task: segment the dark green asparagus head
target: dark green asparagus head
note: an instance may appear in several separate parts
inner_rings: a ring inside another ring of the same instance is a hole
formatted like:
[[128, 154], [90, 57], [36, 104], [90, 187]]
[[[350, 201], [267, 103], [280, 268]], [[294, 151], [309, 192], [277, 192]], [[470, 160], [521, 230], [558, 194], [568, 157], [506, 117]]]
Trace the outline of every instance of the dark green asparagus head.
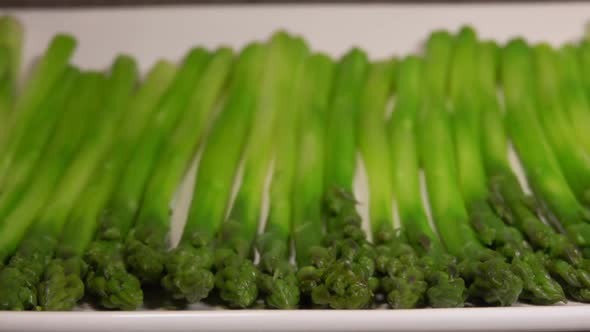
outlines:
[[215, 281], [215, 287], [219, 290], [221, 299], [227, 302], [231, 307], [242, 308], [250, 307], [254, 303], [258, 297], [258, 279], [260, 272], [250, 259], [244, 258], [237, 254], [231, 249], [221, 248], [216, 251], [215, 264], [216, 268]]
[[295, 274], [295, 268], [288, 262], [288, 247], [282, 236], [277, 236], [271, 231], [267, 231], [257, 239], [257, 245], [258, 249], [261, 254], [259, 266], [261, 272], [259, 275], [258, 287], [263, 294], [267, 305], [270, 307], [280, 309], [292, 309], [297, 308], [300, 300], [300, 294], [298, 280]]
[[517, 257], [524, 255], [532, 251], [532, 249], [529, 244], [524, 238], [521, 232], [514, 227], [508, 226], [503, 226], [497, 233], [495, 248], [500, 253], [504, 256], [511, 259]]
[[68, 259], [55, 259], [51, 261], [46, 270], [42, 282], [38, 285], [39, 304], [44, 311], [68, 311], [73, 309], [84, 294], [84, 284], [82, 280], [86, 273], [86, 265], [82, 258], [77, 257], [73, 257]]
[[350, 192], [335, 188], [327, 192], [324, 198], [324, 209], [323, 213], [327, 220], [328, 228], [328, 234], [324, 239], [324, 247], [313, 248], [312, 253], [313, 267], [302, 267], [297, 274], [302, 294], [311, 294], [311, 299], [313, 303], [334, 308], [341, 308], [356, 309], [368, 307], [372, 302], [374, 292], [378, 286], [378, 280], [374, 278], [376, 253], [372, 245], [367, 241], [365, 232], [361, 228], [362, 220], [356, 209], [357, 202]]
[[468, 290], [469, 298], [475, 302], [482, 302], [491, 305], [509, 306], [516, 302], [522, 290], [523, 282], [512, 270], [510, 265], [501, 257], [491, 253], [485, 253], [481, 257], [475, 258], [466, 258], [458, 265], [461, 275], [469, 286]]
[[466, 291], [465, 282], [459, 275], [456, 258], [447, 254], [439, 253], [421, 256], [420, 263], [424, 271], [429, 287], [426, 293], [426, 299], [429, 306], [437, 308], [463, 307], [467, 296]]
[[299, 288], [302, 295], [310, 296], [312, 291], [322, 282], [322, 277], [326, 268], [318, 268], [314, 266], [305, 266], [298, 269], [296, 275], [298, 282]]
[[324, 198], [324, 214], [327, 218], [327, 224], [330, 231], [338, 231], [346, 226], [354, 226], [360, 228], [362, 220], [356, 209], [357, 202], [354, 198], [353, 194], [339, 188], [333, 188], [332, 190], [328, 190]]
[[266, 304], [271, 308], [284, 309], [296, 309], [300, 300], [300, 294], [298, 280], [296, 276], [294, 267], [284, 260], [281, 267], [275, 266], [273, 274], [261, 273], [259, 276], [259, 288], [264, 295]]
[[577, 301], [584, 302], [590, 301], [590, 266], [586, 261], [577, 267], [561, 259], [545, 257], [545, 265], [552, 275], [563, 287], [563, 289], [569, 297]]
[[101, 306], [108, 309], [127, 310], [136, 310], [143, 302], [143, 293], [141, 289], [139, 280], [127, 272], [124, 266], [123, 261], [119, 264], [111, 264], [100, 268], [96, 270], [90, 269], [86, 279], [87, 291], [97, 297]]
[[463, 307], [466, 299], [465, 284], [463, 279], [459, 277], [455, 277], [443, 271], [436, 271], [428, 277], [429, 281], [429, 287], [426, 293], [427, 303], [434, 308], [444, 308]]
[[424, 271], [420, 266], [418, 256], [411, 254], [405, 254], [389, 261], [387, 268], [387, 276], [383, 278], [381, 283], [383, 289], [387, 295], [387, 301], [392, 308], [401, 309], [413, 308], [424, 305], [424, 295], [427, 290], [427, 284], [425, 280]]
[[37, 290], [36, 286], [41, 278], [45, 268], [52, 258], [56, 242], [52, 237], [41, 235], [39, 236], [31, 236], [24, 239], [18, 250], [10, 260], [9, 264], [0, 272], [0, 310], [31, 310], [36, 308], [37, 304]]
[[123, 244], [118, 241], [95, 241], [90, 246], [85, 255], [85, 260], [89, 267], [85, 282], [88, 292], [97, 297], [101, 305], [108, 309], [133, 310], [137, 309], [143, 302], [143, 293], [141, 289], [139, 280], [127, 271], [123, 257]]
[[378, 280], [373, 277], [375, 270], [375, 252], [370, 244], [365, 240], [361, 241], [354, 237], [347, 238], [340, 234], [330, 247], [317, 247], [312, 249], [312, 266], [301, 267], [297, 273], [297, 278], [301, 293], [311, 297], [313, 304], [343, 309], [358, 309], [368, 307], [372, 302], [374, 290], [378, 287]]
[[401, 256], [406, 255], [415, 255], [415, 252], [412, 247], [403, 241], [391, 241], [391, 242], [382, 244], [375, 247], [375, 251], [376, 259], [375, 257], [376, 270], [380, 273], [386, 275], [389, 271], [389, 265], [391, 261]]
[[34, 310], [37, 305], [37, 294], [33, 284], [27, 282], [23, 274], [19, 269], [8, 266], [0, 272], [0, 310], [13, 310], [17, 311], [28, 310]]
[[381, 289], [386, 295], [387, 301], [392, 308], [412, 308], [424, 305], [424, 295], [427, 289], [424, 272], [418, 256], [413, 249], [407, 242], [402, 232], [395, 233], [395, 238], [381, 244], [376, 247], [376, 266], [377, 270], [381, 276], [380, 283]]
[[313, 256], [315, 266], [301, 269], [298, 277], [303, 293], [311, 289], [311, 300], [316, 304], [329, 306], [335, 308], [359, 309], [368, 307], [373, 299], [373, 292], [378, 286], [378, 280], [373, 277], [375, 270], [375, 252], [372, 246], [365, 240], [361, 240], [355, 237], [347, 237], [343, 236], [328, 248], [315, 248]]
[[261, 271], [272, 274], [278, 269], [282, 269], [284, 265], [284, 262], [288, 260], [288, 256], [289, 250], [286, 242], [284, 241], [282, 236], [277, 236], [272, 231], [268, 231], [257, 238], [257, 246], [258, 250], [261, 254], [259, 267], [260, 266]]
[[469, 216], [469, 220], [475, 231], [480, 241], [487, 246], [491, 246], [494, 242], [496, 238], [496, 234], [497, 230], [489, 225], [493, 223], [489, 220], [492, 218], [496, 218], [496, 215], [491, 210], [481, 206], [483, 204], [487, 204], [487, 202], [482, 202], [480, 201], [472, 203], [469, 209], [470, 213]]
[[[508, 224], [514, 224], [515, 220], [515, 214], [513, 210], [510, 206], [503, 194], [502, 189], [505, 184], [507, 177], [502, 173], [498, 174], [489, 176], [489, 194], [488, 198], [490, 205], [496, 214]], [[519, 187], [516, 187], [516, 191], [520, 189], [519, 183], [515, 184]], [[513, 182], [512, 185], [515, 185]]]
[[578, 265], [582, 263], [584, 259], [578, 247], [573, 244], [565, 235], [557, 233], [553, 233], [549, 238], [548, 236], [546, 240], [549, 245], [549, 256], [556, 258], [561, 258], [565, 260], [574, 265]]
[[246, 222], [242, 219], [229, 218], [223, 225], [218, 235], [219, 237], [218, 239], [220, 243], [222, 243], [224, 247], [230, 249], [240, 257], [247, 257], [251, 255], [252, 251], [252, 241], [244, 235], [245, 233], [244, 225]]
[[189, 244], [182, 244], [167, 254], [165, 266], [165, 275], [162, 279], [161, 283], [164, 289], [170, 293], [173, 298], [185, 300], [190, 303], [195, 303], [207, 297], [214, 286], [214, 276], [211, 271], [213, 264], [213, 257], [212, 248], [208, 246], [197, 248]]
[[497, 215], [510, 225], [515, 224], [517, 218], [530, 242], [536, 246], [545, 249], [551, 258], [561, 258], [575, 265], [580, 263], [583, 259], [582, 254], [576, 245], [564, 235], [556, 232], [548, 225], [544, 225], [537, 215], [538, 211], [542, 210], [537, 200], [533, 197], [525, 195], [520, 187], [517, 178], [509, 173], [501, 172], [492, 177], [490, 183], [490, 203]]
[[167, 236], [168, 230], [164, 227], [157, 227], [153, 225], [136, 228], [131, 231], [128, 236], [125, 249], [126, 261], [129, 271], [140, 279], [141, 283], [148, 283], [153, 284], [159, 282], [163, 274], [167, 247]]
[[523, 281], [523, 291], [520, 297], [521, 300], [530, 301], [530, 303], [547, 305], [565, 301], [565, 295], [559, 283], [553, 279], [545, 268], [543, 261], [533, 251], [514, 258], [512, 262], [512, 269]]
[[373, 299], [373, 293], [371, 289], [373, 286], [368, 278], [361, 277], [358, 270], [356, 272], [354, 265], [348, 262], [343, 261], [339, 261], [326, 268], [322, 275], [321, 281], [317, 286], [313, 288], [311, 293], [312, 301], [316, 304], [328, 306], [335, 309], [360, 309], [369, 307]]

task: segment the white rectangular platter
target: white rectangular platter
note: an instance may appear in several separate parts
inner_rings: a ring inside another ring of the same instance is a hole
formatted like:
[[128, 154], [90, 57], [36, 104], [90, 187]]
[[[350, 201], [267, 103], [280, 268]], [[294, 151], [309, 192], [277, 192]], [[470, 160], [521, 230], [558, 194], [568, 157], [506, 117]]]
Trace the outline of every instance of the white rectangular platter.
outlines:
[[[135, 56], [144, 71], [159, 58], [178, 59], [192, 46], [202, 45], [213, 48], [224, 44], [238, 49], [250, 41], [266, 39], [274, 31], [281, 28], [305, 36], [313, 49], [338, 56], [353, 46], [363, 47], [373, 59], [416, 52], [431, 30], [444, 29], [455, 31], [463, 24], [472, 24], [483, 38], [493, 38], [501, 42], [516, 36], [522, 36], [531, 41], [546, 41], [556, 44], [581, 38], [590, 20], [590, 4], [578, 3], [557, 4], [494, 4], [472, 5], [442, 4], [430, 5], [293, 5], [219, 6], [53, 10], [11, 10], [26, 26], [25, 63], [30, 64], [45, 48], [51, 37], [58, 32], [70, 33], [78, 38], [79, 46], [73, 61], [82, 68], [105, 69], [118, 53], [127, 53]], [[570, 303], [564, 305], [545, 307], [520, 305], [509, 308], [487, 308], [341, 311], [209, 310], [201, 305], [182, 311], [95, 312], [84, 308], [72, 313], [0, 313], [0, 331], [116, 331], [120, 332], [179, 331], [474, 331], [557, 331], [590, 330], [590, 305]], [[173, 240], [179, 238], [190, 200], [195, 168], [194, 166], [174, 201]], [[367, 214], [365, 182], [361, 167], [355, 184], [362, 214]]]

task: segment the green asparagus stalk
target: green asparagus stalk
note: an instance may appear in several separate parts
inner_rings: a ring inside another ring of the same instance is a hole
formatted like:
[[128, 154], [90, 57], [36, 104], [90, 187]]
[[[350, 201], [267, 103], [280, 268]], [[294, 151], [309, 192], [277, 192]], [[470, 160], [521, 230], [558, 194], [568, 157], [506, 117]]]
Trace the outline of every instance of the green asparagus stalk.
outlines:
[[[84, 285], [82, 279], [85, 275], [87, 267], [82, 258], [93, 237], [101, 210], [118, 181], [125, 166], [130, 153], [136, 147], [156, 104], [174, 76], [175, 67], [168, 62], [160, 61], [151, 69], [139, 90], [132, 96], [119, 94], [117, 99], [110, 100], [111, 108], [125, 107], [129, 108], [124, 113], [124, 118], [117, 126], [116, 133], [112, 133], [117, 139], [116, 144], [112, 144], [110, 152], [104, 156], [94, 171], [92, 177], [81, 195], [76, 201], [62, 232], [57, 250], [56, 258], [49, 263], [39, 287], [39, 301], [43, 310], [71, 310], [84, 294]], [[90, 250], [87, 257], [100, 256], [100, 250]], [[110, 281], [117, 280], [117, 275], [112, 275]], [[126, 278], [126, 274], [121, 274], [122, 278]], [[97, 245], [96, 249], [103, 248]]]
[[512, 40], [502, 52], [502, 76], [508, 117], [507, 122], [508, 130], [524, 167], [531, 187], [550, 218], [558, 227], [563, 226], [566, 232], [576, 244], [582, 247], [590, 246], [590, 229], [588, 212], [577, 200], [574, 194], [569, 187], [565, 178], [541, 128], [539, 121], [535, 114], [536, 102], [532, 99], [534, 86], [531, 79], [533, 71], [530, 50], [523, 40]]
[[323, 240], [324, 247], [313, 249], [312, 266], [300, 267], [304, 272], [298, 273], [305, 297], [311, 296], [311, 301], [316, 305], [334, 308], [365, 308], [372, 303], [374, 291], [378, 285], [378, 280], [373, 277], [375, 266], [374, 260], [375, 254], [361, 227], [361, 219], [356, 210], [356, 203], [352, 194], [352, 185], [356, 163], [357, 121], [360, 104], [360, 98], [366, 79], [368, 64], [366, 54], [358, 49], [353, 49], [342, 58], [336, 69], [330, 106], [327, 116], [327, 127], [324, 146], [326, 158], [324, 164], [324, 201], [322, 214], [326, 219], [327, 233]]
[[[20, 65], [22, 53], [23, 36], [24, 34], [22, 25], [14, 17], [8, 16], [0, 17], [0, 58], [2, 59], [0, 67], [0, 113], [3, 117], [3, 121], [7, 120], [11, 113], [16, 93], [20, 70]], [[6, 127], [1, 129], [5, 131]]]
[[[89, 250], [92, 255], [87, 255], [87, 261], [90, 266], [86, 280], [86, 285], [89, 293], [97, 297], [102, 306], [112, 309], [133, 309], [138, 307], [144, 298], [139, 286], [139, 281], [127, 271], [124, 260], [123, 243], [139, 209], [140, 200], [156, 159], [166, 137], [175, 127], [181, 114], [185, 110], [191, 94], [198, 78], [209, 59], [209, 55], [207, 51], [201, 48], [196, 48], [190, 51], [172, 83], [159, 102], [147, 126], [150, 133], [132, 154], [125, 167], [120, 182], [110, 198], [100, 217], [99, 232], [97, 236], [97, 242]], [[117, 281], [112, 279], [114, 271], [119, 274]]]
[[540, 220], [536, 213], [535, 201], [526, 195], [520, 185], [516, 176], [512, 171], [508, 159], [508, 144], [502, 116], [496, 96], [496, 85], [495, 68], [497, 68], [494, 57], [497, 47], [492, 41], [481, 45], [479, 52], [480, 78], [478, 84], [481, 88], [480, 92], [483, 104], [481, 122], [483, 131], [482, 150], [490, 190], [489, 199], [497, 214], [501, 216], [508, 224], [515, 227], [524, 235], [535, 249], [541, 251], [536, 254], [545, 260], [545, 265], [551, 274], [561, 285], [569, 297], [582, 301], [587, 301], [587, 287], [586, 280], [590, 280], [587, 276], [587, 272], [582, 268], [583, 258], [577, 247], [562, 234], [558, 233], [549, 226]]
[[165, 275], [162, 280], [162, 286], [176, 299], [183, 299], [189, 302], [196, 302], [208, 296], [215, 283], [214, 276], [211, 270], [214, 262], [214, 237], [223, 221], [243, 148], [243, 142], [247, 136], [258, 92], [266, 50], [265, 46], [258, 44], [251, 44], [244, 49], [238, 59], [232, 76], [227, 99], [219, 116], [216, 120], [203, 151], [197, 173], [195, 190], [188, 218], [180, 244], [167, 255], [165, 266]]
[[146, 187], [142, 204], [135, 227], [130, 233], [126, 242], [126, 262], [130, 272], [143, 282], [152, 284], [160, 281], [164, 268], [165, 253], [168, 248], [168, 238], [170, 213], [169, 204], [176, 189], [192, 160], [196, 149], [207, 126], [210, 116], [219, 100], [225, 86], [232, 65], [233, 57], [231, 49], [221, 48], [214, 53], [210, 62], [204, 71], [196, 86], [180, 124], [169, 139], [155, 166], [150, 180]]
[[0, 146], [0, 187], [5, 194], [4, 182], [9, 173], [12, 180], [13, 176], [9, 171], [16, 154], [18, 154], [18, 147], [22, 140], [26, 140], [30, 137], [30, 133], [34, 132], [34, 128], [28, 128], [29, 124], [33, 118], [37, 115], [37, 110], [43, 112], [44, 110], [40, 107], [54, 86], [62, 76], [76, 45], [76, 41], [72, 37], [64, 35], [57, 35], [51, 42], [47, 50], [36, 66], [30, 78], [25, 84], [18, 97], [15, 101], [13, 110], [10, 117], [7, 121], [6, 131], [0, 134], [0, 142], [5, 141]]
[[[46, 265], [53, 255], [57, 237], [62, 226], [63, 212], [67, 213], [67, 203], [62, 209], [63, 203], [69, 196], [68, 179], [78, 176], [77, 171], [70, 162], [84, 143], [79, 143], [84, 137], [85, 126], [81, 124], [84, 116], [91, 122], [97, 118], [99, 105], [103, 97], [104, 77], [97, 73], [86, 73], [79, 79], [80, 89], [79, 94], [73, 95], [65, 109], [66, 115], [62, 124], [61, 131], [56, 133], [39, 168], [43, 170], [32, 179], [31, 183], [34, 184], [24, 197], [7, 216], [0, 227], [3, 229], [0, 239], [0, 260], [4, 260], [19, 246], [18, 250], [7, 267], [0, 272], [0, 280], [1, 308], [13, 310], [33, 309], [36, 305], [35, 287]], [[59, 208], [55, 210], [55, 215], [39, 213], [46, 202], [58, 202]], [[25, 233], [31, 224], [34, 224], [22, 243]], [[92, 131], [92, 125], [87, 128]], [[51, 196], [53, 201], [47, 201]]]
[[323, 242], [327, 247], [338, 247], [337, 242], [348, 235], [355, 234], [359, 240], [366, 242], [364, 232], [361, 228], [361, 219], [357, 211], [352, 187], [356, 165], [357, 122], [360, 104], [360, 98], [366, 79], [369, 64], [366, 54], [358, 49], [353, 49], [342, 57], [336, 69], [332, 94], [326, 122], [324, 177], [324, 202], [323, 213], [326, 220], [326, 237]]
[[389, 151], [384, 119], [387, 102], [392, 91], [393, 73], [393, 62], [382, 62], [371, 65], [368, 75], [367, 82], [363, 90], [360, 103], [362, 112], [359, 121], [359, 145], [368, 175], [369, 185], [369, 210], [370, 220], [374, 241], [379, 245], [377, 270], [383, 274], [381, 282], [388, 304], [394, 308], [412, 308], [421, 304], [423, 296], [427, 288], [422, 269], [416, 264], [418, 256], [413, 252], [409, 251], [402, 252], [397, 249], [406, 242], [400, 236], [392, 238], [393, 228], [393, 197], [392, 178]]
[[[590, 153], [590, 125], [587, 124], [590, 122], [590, 103], [587, 95], [585, 91], [583, 80], [580, 74], [581, 68], [577, 56], [575, 47], [569, 44], [562, 47], [558, 52], [560, 87], [560, 96], [564, 106], [571, 121], [571, 125], [574, 132], [579, 143], [585, 148], [587, 153]], [[585, 200], [590, 200], [590, 193], [586, 193]]]
[[332, 94], [326, 122], [326, 132], [324, 148], [326, 157], [324, 164], [324, 202], [323, 213], [326, 220], [326, 237], [323, 242], [328, 246], [333, 246], [344, 237], [354, 235], [358, 239], [366, 242], [364, 232], [361, 228], [361, 219], [356, 209], [357, 202], [354, 198], [352, 186], [356, 167], [356, 160], [357, 124], [360, 102], [360, 96], [365, 83], [369, 64], [366, 54], [358, 49], [351, 49], [340, 61], [336, 69]]
[[[295, 163], [294, 180], [292, 187], [292, 215], [291, 230], [294, 243], [297, 263], [299, 267], [298, 278], [302, 283], [314, 282], [306, 278], [314, 276], [316, 268], [312, 266], [314, 259], [314, 250], [322, 245], [322, 198], [324, 194], [323, 175], [324, 171], [325, 131], [331, 89], [333, 82], [335, 65], [330, 57], [322, 54], [314, 54], [306, 59], [297, 88], [299, 99], [297, 110], [300, 114], [298, 158]], [[277, 215], [283, 211], [280, 204], [284, 199], [282, 195], [291, 194], [282, 192], [288, 189], [281, 187], [282, 183], [275, 179], [272, 184], [271, 191], [271, 212]], [[289, 224], [280, 229], [276, 224], [271, 223], [269, 227], [276, 225], [274, 233], [289, 234]], [[303, 286], [303, 291], [311, 291], [310, 287]], [[269, 222], [279, 218], [269, 218]], [[291, 203], [287, 201], [283, 205]]]
[[481, 245], [469, 224], [469, 218], [459, 186], [454, 147], [448, 114], [443, 97], [444, 93], [439, 90], [441, 86], [435, 83], [447, 81], [447, 67], [439, 63], [448, 63], [451, 52], [451, 37], [447, 33], [437, 32], [432, 35], [428, 42], [425, 69], [425, 78], [432, 81], [425, 81], [421, 110], [419, 117], [419, 150], [426, 177], [427, 188], [433, 217], [442, 240], [448, 251], [462, 260], [459, 267], [462, 276], [469, 288], [469, 296], [472, 301], [482, 301], [488, 304], [510, 305], [516, 301], [522, 290], [522, 280], [510, 271], [510, 266], [503, 258], [491, 250], [487, 250]]
[[[365, 82], [368, 65], [367, 55], [359, 49], [353, 49], [346, 54], [339, 63], [336, 75], [333, 96], [328, 114], [326, 144], [325, 181], [326, 191], [336, 188], [352, 194], [352, 184], [356, 167], [356, 122], [359, 111], [360, 93]], [[328, 225], [330, 230], [337, 225]]]
[[363, 90], [360, 103], [361, 113], [359, 117], [358, 139], [360, 149], [368, 176], [369, 184], [369, 209], [371, 229], [374, 238], [377, 242], [384, 237], [380, 234], [393, 232], [393, 211], [392, 207], [393, 201], [390, 160], [384, 124], [385, 112], [388, 100], [392, 91], [393, 73], [393, 67], [391, 62], [379, 62], [371, 65], [368, 72], [367, 83]]
[[[303, 116], [308, 114], [311, 108], [300, 108], [303, 99], [301, 85], [305, 61], [308, 56], [308, 48], [304, 40], [300, 38], [291, 37], [282, 44], [283, 54], [280, 74], [276, 76], [266, 84], [275, 84], [275, 97], [271, 106], [282, 111], [275, 115], [275, 126], [272, 133], [274, 144], [271, 151], [274, 156], [274, 164], [273, 177], [270, 190], [270, 210], [264, 233], [258, 238], [257, 245], [261, 258], [259, 267], [261, 271], [258, 282], [259, 287], [268, 306], [281, 309], [296, 308], [299, 303], [300, 295], [294, 267], [289, 262], [289, 237], [293, 214], [293, 187], [299, 149], [298, 132], [302, 129], [300, 124]], [[308, 118], [312, 123], [314, 118]]]
[[451, 85], [456, 87], [453, 103], [453, 129], [460, 188], [469, 214], [471, 224], [482, 243], [503, 254], [512, 265], [512, 269], [523, 281], [523, 291], [520, 296], [521, 300], [541, 304], [550, 304], [562, 301], [566, 298], [560, 286], [550, 275], [518, 230], [505, 224], [494, 212], [488, 202], [488, 191], [484, 165], [480, 149], [480, 106], [484, 98], [479, 96], [478, 89], [474, 89], [476, 78], [477, 43], [475, 33], [471, 28], [467, 27], [462, 29], [457, 39], [452, 69]]
[[266, 177], [270, 168], [272, 155], [274, 127], [279, 125], [283, 130], [277, 144], [282, 144], [281, 149], [294, 150], [289, 144], [290, 129], [296, 122], [295, 112], [281, 109], [281, 103], [285, 102], [284, 83], [292, 66], [288, 61], [295, 49], [290, 45], [291, 39], [285, 32], [279, 32], [272, 37], [268, 45], [267, 64], [264, 69], [262, 83], [251, 130], [247, 141], [243, 159], [243, 179], [228, 219], [222, 227], [220, 234], [220, 243], [216, 252], [216, 286], [220, 293], [220, 297], [232, 307], [248, 307], [258, 298], [258, 280], [259, 272], [249, 258], [261, 213], [262, 199]]
[[575, 134], [571, 129], [571, 125], [567, 115], [565, 105], [560, 98], [560, 82], [557, 63], [558, 56], [548, 44], [541, 44], [535, 48], [535, 71], [537, 75], [536, 83], [538, 106], [536, 112], [541, 124], [548, 142], [558, 161], [562, 171], [571, 189], [582, 203], [588, 205], [590, 198], [590, 155], [584, 147], [579, 142]]
[[421, 198], [419, 172], [416, 117], [420, 102], [421, 81], [423, 62], [420, 58], [409, 56], [400, 63], [397, 73], [396, 84], [397, 88], [395, 109], [391, 117], [388, 130], [391, 155], [392, 180], [398, 212], [402, 225], [409, 240], [413, 247], [423, 247], [422, 252], [439, 251], [444, 250], [436, 233], [430, 226]]
[[[397, 78], [396, 83], [397, 89], [395, 110], [388, 124], [388, 132], [389, 148], [391, 152], [391, 165], [393, 190], [397, 204], [397, 208], [403, 231], [409, 243], [421, 257], [419, 264], [423, 267], [425, 278], [428, 283], [428, 288], [425, 295], [425, 303], [433, 307], [462, 307], [465, 299], [465, 283], [456, 271], [456, 259], [447, 254], [437, 235], [430, 225], [422, 201], [419, 179], [418, 143], [416, 133], [416, 117], [420, 99], [422, 68], [422, 62], [419, 58], [411, 56], [400, 63], [397, 72]], [[378, 270], [381, 264], [377, 263]]]

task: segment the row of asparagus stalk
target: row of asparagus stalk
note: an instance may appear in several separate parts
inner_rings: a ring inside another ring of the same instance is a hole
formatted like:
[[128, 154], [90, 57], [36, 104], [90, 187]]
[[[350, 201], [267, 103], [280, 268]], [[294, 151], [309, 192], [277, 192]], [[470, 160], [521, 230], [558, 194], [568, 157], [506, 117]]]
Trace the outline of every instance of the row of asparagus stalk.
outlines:
[[[371, 63], [362, 50], [354, 48], [337, 61], [324, 54], [312, 52], [302, 38], [278, 31], [266, 43], [252, 42], [237, 54], [227, 47], [211, 51], [198, 47], [191, 50], [180, 64], [159, 60], [141, 81], [134, 58], [121, 54], [107, 72], [82, 71], [70, 63], [76, 44], [72, 36], [56, 35], [22, 87], [18, 85], [23, 29], [13, 17], [3, 17], [0, 26], [0, 265], [0, 310], [71, 310], [85, 297], [105, 309], [134, 310], [144, 303], [144, 290], [154, 291], [175, 307], [203, 301], [235, 308], [264, 307], [284, 309], [303, 307], [346, 309], [372, 308], [385, 303], [394, 308], [511, 305], [517, 301], [540, 304], [590, 300], [590, 216], [590, 42], [555, 49], [546, 44], [532, 46], [517, 38], [500, 47], [493, 41], [480, 41], [471, 27], [463, 27], [455, 36], [443, 30], [430, 34], [422, 54]], [[192, 202], [179, 244], [170, 246], [171, 202], [189, 167], [198, 161]], [[359, 151], [368, 176], [370, 232], [365, 234], [353, 186]], [[509, 142], [514, 146], [527, 178], [518, 179], [509, 159]], [[263, 209], [264, 192], [269, 194], [268, 214]], [[523, 188], [526, 181], [533, 194]]]

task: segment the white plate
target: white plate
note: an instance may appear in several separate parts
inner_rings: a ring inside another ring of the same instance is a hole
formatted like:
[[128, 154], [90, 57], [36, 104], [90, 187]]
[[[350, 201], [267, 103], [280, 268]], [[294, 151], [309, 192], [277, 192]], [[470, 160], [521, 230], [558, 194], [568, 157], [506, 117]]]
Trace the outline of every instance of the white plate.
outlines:
[[[368, 51], [372, 59], [414, 53], [432, 30], [445, 28], [455, 31], [460, 25], [468, 23], [474, 26], [483, 38], [493, 38], [502, 42], [514, 36], [522, 36], [532, 41], [547, 41], [555, 44], [580, 39], [590, 18], [590, 4], [569, 3], [561, 4], [409, 5], [327, 6], [323, 5], [279, 6], [223, 6], [95, 9], [89, 10], [15, 10], [11, 12], [22, 20], [26, 28], [25, 63], [29, 63], [44, 50], [51, 37], [58, 32], [70, 33], [78, 37], [79, 46], [73, 61], [84, 68], [104, 69], [108, 66], [116, 54], [124, 52], [135, 56], [144, 71], [159, 58], [179, 59], [193, 45], [215, 47], [223, 44], [238, 48], [255, 39], [265, 39], [274, 31], [281, 28], [305, 36], [314, 49], [338, 56], [353, 46], [359, 46]], [[504, 308], [436, 309], [345, 311], [196, 310], [206, 308], [195, 306], [185, 312], [143, 311], [123, 313], [85, 311], [69, 313], [0, 313], [0, 331], [142, 331], [228, 331], [232, 330], [255, 331], [405, 331], [536, 330], [590, 330], [590, 305], [571, 303], [552, 307], [520, 306]], [[172, 238], [178, 239], [190, 200], [194, 166], [176, 198]], [[356, 190], [361, 203], [366, 202], [367, 196], [362, 168], [359, 168]], [[367, 205], [361, 204], [361, 212], [366, 217]]]

